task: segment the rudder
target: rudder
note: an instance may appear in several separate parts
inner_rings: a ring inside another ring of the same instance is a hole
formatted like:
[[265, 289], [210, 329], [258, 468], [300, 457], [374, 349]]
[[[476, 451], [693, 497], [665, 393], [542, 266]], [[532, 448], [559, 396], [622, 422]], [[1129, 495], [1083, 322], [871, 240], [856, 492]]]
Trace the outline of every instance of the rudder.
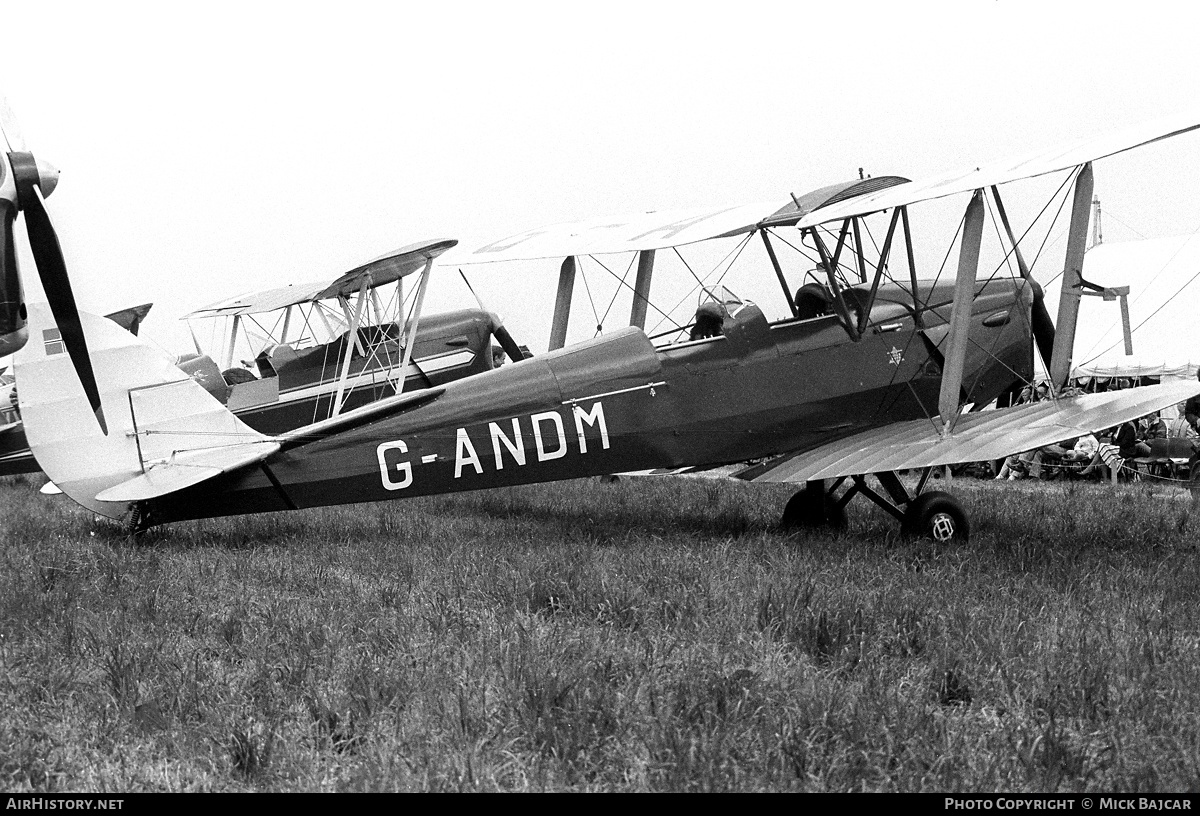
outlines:
[[109, 426], [107, 436], [99, 427], [46, 304], [29, 304], [30, 341], [16, 358], [19, 407], [30, 447], [42, 470], [73, 500], [92, 511], [117, 520], [127, 511], [126, 503], [98, 501], [95, 496], [185, 452], [223, 447], [268, 439], [240, 421], [190, 377], [175, 366], [172, 359], [105, 318], [79, 312]]

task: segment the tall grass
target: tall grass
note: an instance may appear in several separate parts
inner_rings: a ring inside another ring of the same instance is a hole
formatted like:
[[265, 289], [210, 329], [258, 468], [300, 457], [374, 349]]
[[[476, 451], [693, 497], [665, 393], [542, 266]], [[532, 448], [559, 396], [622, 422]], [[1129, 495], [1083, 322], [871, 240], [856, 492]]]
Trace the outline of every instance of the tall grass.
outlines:
[[383, 504], [178, 524], [132, 539], [67, 502], [38, 495], [29, 479], [0, 484], [5, 513], [0, 525], [0, 787], [9, 790], [770, 790], [965, 791], [1194, 790], [1200, 786], [1200, 585], [1192, 506], [1187, 496], [1130, 487], [955, 483], [975, 531], [970, 545], [950, 548], [900, 540], [889, 517], [858, 504], [845, 534], [784, 537], [774, 528], [788, 491], [707, 480], [675, 479], [574, 482]]

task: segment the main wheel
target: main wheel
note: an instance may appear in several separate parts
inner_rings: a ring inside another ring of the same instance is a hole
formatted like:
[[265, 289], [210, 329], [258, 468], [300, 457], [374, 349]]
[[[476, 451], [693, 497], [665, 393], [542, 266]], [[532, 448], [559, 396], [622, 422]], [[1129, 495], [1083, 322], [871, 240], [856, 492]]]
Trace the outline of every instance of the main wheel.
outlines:
[[825, 491], [823, 481], [813, 481], [808, 483], [788, 501], [781, 519], [781, 527], [785, 530], [829, 528], [843, 530], [847, 524], [845, 509]]
[[970, 529], [966, 514], [958, 501], [950, 494], [940, 491], [931, 491], [920, 495], [911, 502], [905, 511], [905, 517], [901, 527], [901, 533], [908, 537], [931, 539], [939, 543], [966, 543], [969, 539]]

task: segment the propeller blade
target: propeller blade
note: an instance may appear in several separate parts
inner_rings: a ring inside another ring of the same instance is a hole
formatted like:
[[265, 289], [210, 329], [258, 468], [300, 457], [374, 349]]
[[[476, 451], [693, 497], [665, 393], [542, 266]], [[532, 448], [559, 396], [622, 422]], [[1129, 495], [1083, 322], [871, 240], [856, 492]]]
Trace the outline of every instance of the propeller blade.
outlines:
[[0, 350], [0, 356], [6, 356], [24, 347], [28, 334], [22, 284], [19, 272], [14, 240], [13, 229], [17, 211], [7, 200], [0, 200], [0, 269]]
[[8, 145], [8, 152], [22, 152], [26, 150], [23, 136], [16, 118], [4, 97], [0, 97], [0, 131]]
[[61, 334], [62, 339], [103, 433], [107, 436], [107, 427], [96, 382], [60, 244], [46, 209], [40, 188], [34, 185], [24, 208], [27, 229], [33, 254], [50, 307]]
[[525, 358], [520, 348], [513, 339], [507, 329], [497, 319], [492, 329], [492, 333], [499, 344], [513, 362], [518, 362]]
[[[1031, 316], [1031, 326], [1038, 350], [1047, 366], [1052, 355], [1055, 333], [1055, 326], [1046, 306], [1043, 289], [1034, 282]], [[1028, 279], [1032, 282], [1032, 278]]]
[[524, 355], [505, 327], [497, 314], [489, 312], [461, 269], [459, 269], [460, 275], [469, 290], [476, 300], [481, 310], [490, 314], [492, 318], [492, 334], [505, 352], [513, 362], [518, 362], [524, 359]]

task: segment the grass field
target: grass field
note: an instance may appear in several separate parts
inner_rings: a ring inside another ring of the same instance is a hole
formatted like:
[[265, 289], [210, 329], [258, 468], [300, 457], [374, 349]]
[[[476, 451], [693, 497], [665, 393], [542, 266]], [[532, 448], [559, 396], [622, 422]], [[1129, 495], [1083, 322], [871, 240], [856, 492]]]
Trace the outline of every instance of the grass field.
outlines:
[[410, 790], [1194, 791], [1200, 788], [1200, 522], [1186, 493], [1131, 486], [954, 482], [972, 520], [972, 543], [949, 547], [899, 541], [890, 518], [856, 502], [846, 534], [784, 537], [773, 527], [789, 491], [701, 479], [592, 480], [392, 503], [172, 525], [132, 541], [64, 499], [39, 496], [34, 479], [0, 483], [0, 788], [11, 791]]

